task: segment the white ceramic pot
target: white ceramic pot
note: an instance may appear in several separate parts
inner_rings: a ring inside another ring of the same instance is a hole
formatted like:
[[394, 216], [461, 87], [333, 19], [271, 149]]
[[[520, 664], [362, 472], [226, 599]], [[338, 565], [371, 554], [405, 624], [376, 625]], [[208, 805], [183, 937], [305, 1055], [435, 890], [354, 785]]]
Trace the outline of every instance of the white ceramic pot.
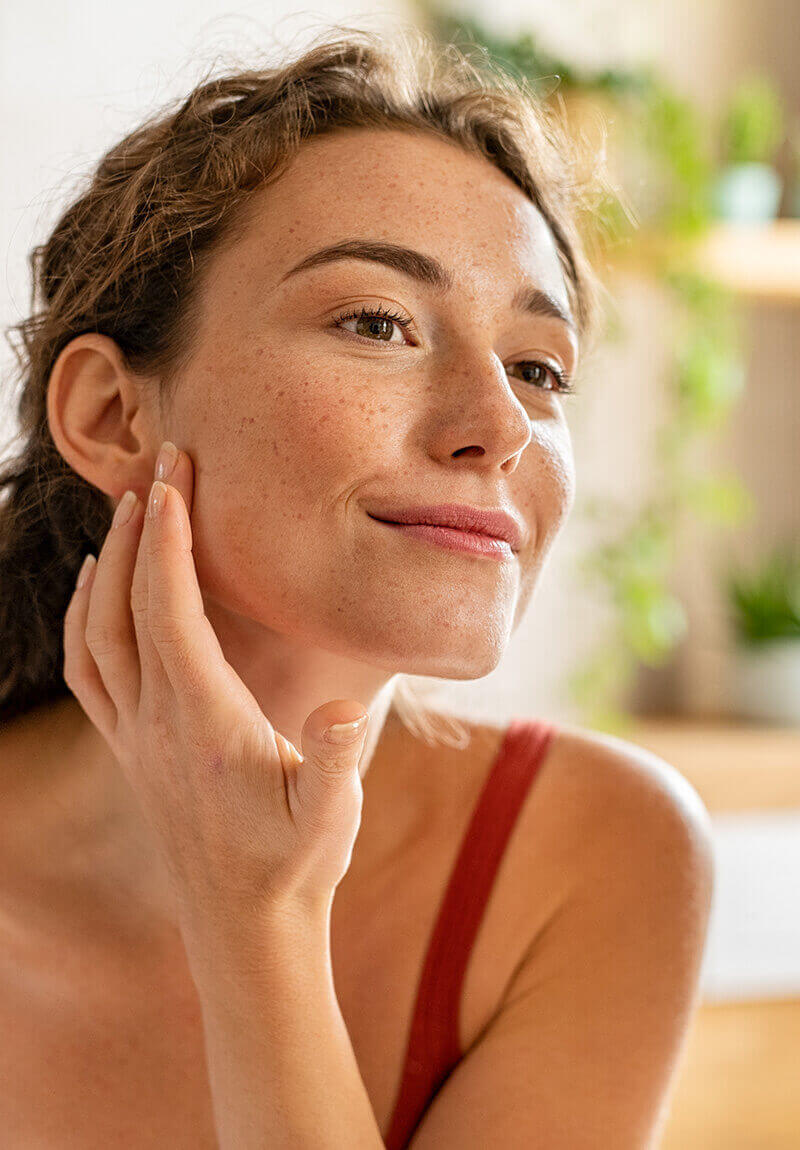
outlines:
[[732, 704], [735, 712], [748, 718], [784, 724], [800, 724], [800, 638], [773, 640], [750, 648], [742, 646], [736, 648], [733, 663], [732, 688]]
[[777, 171], [769, 165], [761, 163], [744, 163], [728, 166], [719, 173], [712, 191], [714, 208], [717, 215], [724, 220], [753, 223], [770, 221], [776, 217], [782, 193], [782, 180]]

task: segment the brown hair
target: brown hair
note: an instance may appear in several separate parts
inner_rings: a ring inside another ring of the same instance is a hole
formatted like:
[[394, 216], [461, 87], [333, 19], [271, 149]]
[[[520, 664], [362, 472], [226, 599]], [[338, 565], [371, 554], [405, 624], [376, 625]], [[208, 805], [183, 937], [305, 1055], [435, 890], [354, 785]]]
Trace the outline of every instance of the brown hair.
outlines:
[[[114, 508], [109, 498], [73, 470], [56, 448], [49, 430], [46, 401], [50, 373], [62, 349], [80, 333], [99, 332], [115, 340], [130, 370], [158, 380], [158, 400], [168, 404], [171, 386], [188, 356], [197, 332], [197, 293], [207, 265], [221, 246], [242, 234], [249, 194], [280, 175], [307, 138], [347, 127], [404, 128], [435, 133], [486, 159], [510, 177], [537, 206], [552, 230], [582, 342], [596, 330], [600, 289], [582, 247], [578, 220], [592, 187], [576, 177], [577, 155], [557, 114], [534, 96], [528, 85], [485, 61], [482, 69], [467, 52], [450, 45], [446, 51], [428, 33], [413, 27], [390, 41], [373, 32], [332, 25], [301, 56], [278, 67], [240, 70], [201, 81], [188, 96], [153, 115], [106, 152], [46, 241], [31, 251], [32, 291], [30, 316], [7, 330], [21, 336], [21, 349], [15, 348], [22, 385], [17, 404], [22, 448], [0, 468], [0, 719], [5, 720], [70, 693], [63, 677], [63, 619], [84, 554], [99, 554]], [[406, 684], [398, 691], [402, 721], [416, 723]]]

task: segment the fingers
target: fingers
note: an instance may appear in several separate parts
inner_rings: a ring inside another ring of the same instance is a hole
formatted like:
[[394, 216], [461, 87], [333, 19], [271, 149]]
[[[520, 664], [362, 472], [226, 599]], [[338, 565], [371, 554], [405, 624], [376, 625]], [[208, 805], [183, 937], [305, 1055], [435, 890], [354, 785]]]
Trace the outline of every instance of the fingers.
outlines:
[[[174, 469], [162, 472], [165, 480], [155, 480], [148, 494], [148, 506], [134, 497], [129, 518], [124, 518], [134, 493], [121, 501], [100, 552], [90, 585], [75, 591], [65, 619], [65, 674], [88, 714], [111, 743], [122, 718], [133, 722], [145, 712], [149, 722], [173, 710], [177, 701], [204, 725], [212, 711], [231, 714], [234, 724], [249, 715], [254, 723], [264, 719], [256, 701], [228, 663], [205, 611], [193, 558], [190, 512], [193, 501], [193, 467], [188, 455], [179, 451]], [[150, 504], [154, 490], [160, 497], [160, 508]]]
[[[150, 571], [152, 562], [175, 562], [174, 547], [175, 517], [169, 517], [166, 524], [156, 523], [145, 513], [139, 550], [134, 559], [130, 591], [130, 605], [142, 676], [142, 696], [148, 705], [158, 700], [163, 707], [162, 695], [169, 685], [169, 679], [161, 656], [154, 640], [153, 623], [150, 608]], [[193, 498], [193, 464], [187, 453], [180, 451], [169, 441], [164, 442], [156, 460], [154, 482], [177, 488], [187, 509], [191, 509]], [[191, 529], [188, 523], [189, 510], [185, 510], [186, 524], [179, 522], [184, 548], [192, 565], [191, 580], [196, 581], [191, 554]], [[161, 624], [165, 633], [168, 626], [174, 630], [174, 624], [164, 620]], [[152, 492], [152, 485], [144, 499], [148, 505]]]
[[[157, 458], [154, 479], [167, 483], [179, 491], [186, 506], [188, 515], [191, 515], [193, 501], [194, 475], [192, 462], [186, 453], [177, 449], [169, 440], [162, 446], [164, 467], [159, 466], [162, 462], [162, 454]], [[170, 468], [172, 458], [170, 449], [175, 448], [175, 461]]]
[[[144, 506], [134, 493], [126, 493], [117, 506], [113, 521], [100, 552], [89, 601], [85, 635], [87, 645], [95, 661], [104, 684], [120, 715], [131, 715], [138, 708], [141, 685], [141, 666], [130, 606], [130, 586], [144, 519]], [[127, 510], [130, 517], [124, 519]]]
[[76, 587], [66, 613], [64, 625], [64, 676], [88, 715], [108, 741], [112, 741], [120, 713], [138, 705], [140, 670], [127, 594], [143, 517], [143, 507], [132, 492], [120, 501], [90, 578], [82, 588]]
[[146, 581], [146, 609], [147, 637], [170, 678], [176, 678], [176, 689], [190, 677], [192, 688], [198, 688], [197, 676], [208, 657], [205, 611], [192, 556], [192, 533], [185, 505], [176, 489], [169, 485], [155, 480], [148, 502], [148, 511], [139, 561], [141, 568], [136, 577]]
[[[198, 731], [210, 725], [218, 732], [224, 730], [224, 719], [229, 718], [233, 727], [248, 720], [263, 725], [265, 719], [254, 697], [227, 661], [214, 629], [207, 617], [192, 552], [192, 529], [186, 502], [171, 484], [154, 481], [153, 488], [158, 496], [156, 514], [150, 515], [152, 488], [133, 584], [147, 587], [147, 613], [136, 610], [137, 628], [145, 632], [141, 637], [143, 683], [156, 680], [156, 670], [151, 673], [144, 663], [152, 651], [160, 662], [182, 711]], [[139, 591], [132, 597], [138, 601]]]
[[[147, 563], [144, 550], [146, 521], [144, 504], [131, 490], [121, 499], [89, 580], [83, 587], [75, 589], [64, 619], [64, 677], [88, 714], [108, 740], [112, 740], [122, 714], [132, 718], [139, 709], [143, 680], [147, 674], [150, 687], [154, 680], [163, 687], [168, 678], [149, 631]], [[178, 451], [178, 462], [172, 473], [184, 499], [191, 507], [193, 486], [193, 470], [189, 456]], [[134, 574], [138, 571], [139, 624], [135, 607]]]
[[102, 733], [113, 731], [116, 721], [116, 708], [108, 695], [95, 662], [85, 642], [85, 629], [91, 588], [96, 570], [96, 557], [90, 554], [86, 556], [64, 618], [64, 654], [63, 677], [89, 717]]

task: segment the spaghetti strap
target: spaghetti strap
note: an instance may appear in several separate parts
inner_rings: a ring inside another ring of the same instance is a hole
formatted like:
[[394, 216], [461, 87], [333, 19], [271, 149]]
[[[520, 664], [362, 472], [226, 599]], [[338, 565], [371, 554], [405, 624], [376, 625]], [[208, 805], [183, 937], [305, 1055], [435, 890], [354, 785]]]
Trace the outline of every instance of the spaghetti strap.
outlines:
[[428, 1104], [463, 1055], [459, 1044], [458, 1021], [462, 987], [469, 957], [499, 866], [526, 795], [541, 766], [556, 730], [554, 724], [539, 720], [513, 718], [510, 723], [475, 806], [438, 911], [425, 958], [412, 1017], [403, 1072], [386, 1142], [387, 1150], [401, 1150], [406, 1146]]

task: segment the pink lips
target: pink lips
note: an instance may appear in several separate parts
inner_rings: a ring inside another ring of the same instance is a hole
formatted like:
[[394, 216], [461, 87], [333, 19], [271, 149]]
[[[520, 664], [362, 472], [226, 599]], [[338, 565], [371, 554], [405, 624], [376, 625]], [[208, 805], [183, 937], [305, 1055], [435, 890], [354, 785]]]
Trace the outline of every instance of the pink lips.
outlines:
[[389, 528], [427, 542], [436, 544], [450, 550], [500, 560], [513, 558], [514, 554], [508, 542], [491, 536], [435, 525], [413, 524], [403, 524], [386, 521], [376, 520]]
[[372, 517], [388, 523], [450, 528], [462, 533], [466, 532], [505, 541], [513, 552], [519, 550], [524, 536], [523, 524], [508, 512], [502, 509], [487, 509], [452, 503], [431, 505], [419, 505], [402, 508], [393, 507], [379, 508], [368, 512]]

